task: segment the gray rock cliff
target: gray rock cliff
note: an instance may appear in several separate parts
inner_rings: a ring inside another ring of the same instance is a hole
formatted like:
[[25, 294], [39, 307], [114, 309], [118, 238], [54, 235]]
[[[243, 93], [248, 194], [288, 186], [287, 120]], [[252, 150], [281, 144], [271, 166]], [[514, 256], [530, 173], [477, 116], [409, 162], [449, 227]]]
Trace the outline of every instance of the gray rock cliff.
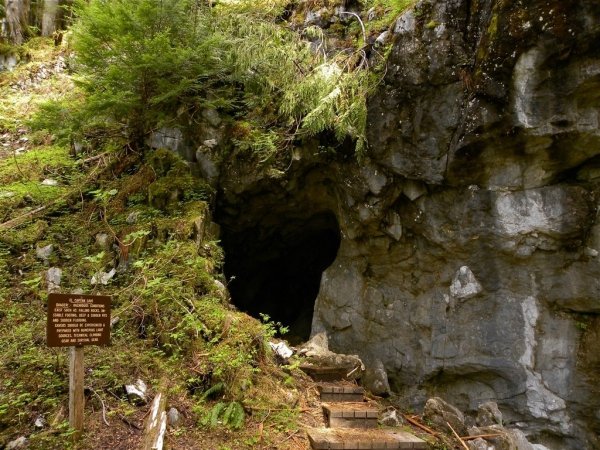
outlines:
[[[385, 78], [369, 104], [367, 157], [358, 162], [349, 151], [325, 152], [328, 142], [305, 142], [278, 171], [261, 172], [253, 162], [226, 158], [212, 162], [210, 150], [184, 152], [191, 165], [218, 167], [213, 177], [218, 189], [216, 218], [222, 228], [224, 246], [242, 273], [254, 270], [245, 290], [267, 295], [274, 277], [268, 270], [256, 269], [258, 263], [286, 258], [285, 242], [298, 242], [293, 254], [308, 261], [331, 237], [339, 236], [339, 248], [322, 274], [314, 309], [294, 311], [289, 297], [270, 301], [300, 322], [312, 319], [312, 334], [326, 332], [331, 350], [377, 363], [367, 370], [386, 370], [390, 389], [422, 409], [427, 398], [438, 396], [473, 416], [483, 403], [496, 401], [506, 426], [524, 432], [532, 443], [552, 449], [600, 449], [600, 269], [600, 129], [600, 5], [597, 1], [517, 0], [422, 0], [398, 19], [389, 38], [393, 43]], [[205, 125], [212, 134], [226, 135], [220, 123]], [[277, 261], [270, 269], [295, 278], [294, 269], [279, 270]], [[292, 283], [279, 279], [278, 290]], [[198, 143], [213, 138], [204, 132]], [[248, 254], [256, 255], [252, 261], [241, 261]], [[293, 278], [300, 290], [304, 280]], [[318, 240], [304, 239], [308, 232]]]
[[532, 440], [553, 449], [600, 448], [599, 355], [595, 349], [600, 325], [600, 225], [598, 218], [600, 172], [600, 4], [592, 1], [452, 1], [422, 1], [398, 19], [388, 73], [369, 109], [370, 160], [356, 174], [353, 185], [337, 195], [344, 200], [338, 217], [344, 237], [336, 260], [324, 273], [313, 319], [313, 332], [327, 331], [332, 350], [375, 356], [384, 363], [393, 390], [412, 396], [418, 405], [427, 396], [438, 395], [469, 412], [488, 400], [497, 401], [506, 422], [522, 429]]

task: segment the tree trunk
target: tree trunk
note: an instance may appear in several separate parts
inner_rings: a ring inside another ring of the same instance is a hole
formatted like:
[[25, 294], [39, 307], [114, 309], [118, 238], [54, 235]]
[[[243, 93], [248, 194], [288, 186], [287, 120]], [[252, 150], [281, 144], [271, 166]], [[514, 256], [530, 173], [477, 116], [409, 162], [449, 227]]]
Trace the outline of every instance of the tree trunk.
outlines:
[[29, 17], [29, 22], [30, 26], [34, 27], [39, 30], [43, 29], [42, 28], [42, 22], [44, 10], [44, 0], [30, 0]]
[[42, 36], [51, 36], [56, 31], [57, 25], [58, 14], [59, 6], [59, 0], [45, 0], [44, 2], [41, 32]]
[[30, 0], [5, 0], [7, 34], [9, 41], [17, 45], [22, 44], [25, 36], [28, 34], [28, 19], [30, 4]]

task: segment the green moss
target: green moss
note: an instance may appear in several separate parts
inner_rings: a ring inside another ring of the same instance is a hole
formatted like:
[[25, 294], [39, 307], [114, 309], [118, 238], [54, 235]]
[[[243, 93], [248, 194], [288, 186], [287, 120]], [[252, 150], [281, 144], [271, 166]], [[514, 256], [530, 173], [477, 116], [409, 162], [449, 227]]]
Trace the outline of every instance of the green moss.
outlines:
[[498, 19], [498, 14], [495, 14], [491, 17], [487, 32], [490, 40], [493, 40], [496, 36], [498, 32], [498, 23], [499, 17]]
[[162, 148], [150, 151], [146, 157], [147, 164], [154, 169], [157, 177], [163, 177], [169, 172], [173, 170], [185, 171], [187, 167], [182, 159], [175, 153], [167, 149]]
[[3, 186], [0, 190], [0, 214], [5, 221], [24, 215], [36, 208], [52, 204], [54, 210], [66, 206], [64, 199], [69, 190], [68, 186], [47, 186], [43, 185], [38, 181], [25, 181], [23, 182], [14, 182]]
[[[113, 316], [121, 319], [112, 331], [111, 348], [92, 347], [86, 348], [86, 382], [104, 401], [110, 414], [126, 416], [140, 413], [118, 394], [123, 383], [142, 378], [153, 387], [168, 376], [170, 392], [175, 392], [174, 401], [198, 405], [190, 419], [195, 422], [211, 407], [207, 400], [198, 400], [204, 391], [221, 383], [223, 402], [282, 409], [274, 375], [280, 371], [272, 364], [265, 341], [271, 334], [266, 326], [242, 313], [232, 311], [213, 280], [221, 278], [222, 250], [207, 231], [211, 226], [207, 202], [183, 196], [169, 215], [159, 212], [150, 206], [136, 203], [135, 210], [140, 213], [135, 224], [119, 221], [109, 229], [98, 213], [100, 209], [96, 199], [85, 198], [77, 210], [0, 234], [0, 339], [4, 354], [0, 366], [0, 405], [0, 438], [22, 432], [41, 413], [49, 422], [48, 429], [32, 436], [32, 448], [61, 448], [67, 432], [58, 418], [65, 400], [66, 352], [47, 349], [45, 342], [45, 312], [42, 306], [46, 296], [43, 272], [47, 267], [35, 257], [35, 244], [51, 243], [55, 245], [51, 264], [63, 268], [62, 288], [66, 291], [81, 288], [87, 291], [113, 295]], [[113, 233], [128, 242], [132, 236], [139, 236], [131, 246], [129, 266], [106, 286], [91, 286], [89, 280], [97, 270], [111, 270], [122, 256], [118, 248], [111, 246], [102, 249], [94, 242], [97, 232]], [[153, 159], [152, 163], [162, 175], [154, 187], [192, 189], [195, 182], [177, 159], [166, 153], [166, 160]], [[122, 190], [149, 166], [140, 164], [136, 173], [115, 179], [100, 180], [95, 188], [103, 191]], [[295, 427], [296, 410], [291, 406], [285, 416], [261, 417], [266, 427]], [[107, 213], [120, 209], [111, 204], [122, 201], [115, 195], [108, 197]], [[242, 429], [237, 433], [245, 440], [255, 427], [254, 422], [247, 430]], [[90, 437], [80, 448], [95, 448], [99, 443]], [[1, 244], [6, 238], [18, 248]], [[196, 433], [195, 429], [187, 429], [186, 434]], [[130, 209], [118, 213], [122, 218]], [[259, 420], [248, 416], [247, 421]]]
[[0, 242], [7, 244], [16, 249], [20, 249], [27, 245], [32, 245], [45, 237], [49, 227], [46, 221], [42, 220], [38, 220], [38, 221], [23, 227], [10, 230], [3, 232], [0, 236]]
[[33, 204], [45, 204], [57, 199], [67, 192], [67, 188], [64, 186], [47, 186], [37, 181], [25, 181], [23, 182], [17, 182], [11, 183], [3, 187], [3, 190], [14, 193], [17, 198], [21, 199], [25, 196], [29, 196], [30, 200]]
[[0, 183], [5, 185], [17, 180], [26, 181], [41, 180], [46, 177], [50, 178], [64, 175], [75, 168], [76, 163], [69, 155], [69, 149], [59, 146], [41, 146], [43, 147], [34, 148], [24, 153], [0, 160]]
[[17, 48], [12, 45], [8, 44], [9, 43], [0, 42], [0, 54], [1, 56], [5, 56], [10, 55], [15, 53], [16, 49]]
[[180, 180], [174, 180], [167, 178], [161, 178], [150, 185], [148, 189], [148, 199], [151, 206], [162, 210], [166, 210], [174, 207], [177, 202], [183, 198], [183, 190], [180, 184]]
[[152, 167], [158, 178], [148, 186], [148, 201], [151, 206], [164, 211], [174, 209], [181, 200], [189, 200], [208, 199], [212, 194], [210, 186], [205, 182], [192, 176], [188, 167], [184, 161], [177, 155], [169, 150], [160, 149], [151, 153], [147, 158], [148, 165]]

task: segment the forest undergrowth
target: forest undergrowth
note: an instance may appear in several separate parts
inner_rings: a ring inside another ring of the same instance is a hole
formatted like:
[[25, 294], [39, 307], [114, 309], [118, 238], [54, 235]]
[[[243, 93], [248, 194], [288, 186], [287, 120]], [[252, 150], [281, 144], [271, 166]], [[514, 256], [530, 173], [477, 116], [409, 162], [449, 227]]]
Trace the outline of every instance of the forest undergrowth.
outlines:
[[[192, 177], [181, 159], [166, 151], [144, 152], [115, 147], [115, 142], [74, 155], [71, 147], [50, 134], [32, 132], [27, 124], [38, 105], [52, 96], [60, 97], [71, 86], [68, 73], [57, 71], [44, 78], [35, 78], [42, 63], [50, 67], [67, 50], [54, 48], [50, 42], [38, 41], [33, 61], [2, 77], [1, 96], [14, 101], [2, 104], [1, 131], [4, 144], [0, 167], [0, 345], [3, 349], [0, 368], [0, 445], [22, 435], [28, 436], [30, 449], [64, 449], [72, 446], [67, 418], [68, 379], [66, 350], [47, 348], [45, 338], [48, 269], [61, 269], [60, 291], [112, 295], [112, 344], [108, 347], [86, 347], [86, 435], [76, 448], [134, 448], [140, 439], [145, 407], [131, 403], [122, 388], [140, 378], [148, 384], [151, 394], [161, 390], [169, 396], [169, 405], [177, 408], [183, 417], [181, 425], [168, 436], [173, 448], [197, 448], [195, 442], [205, 442], [213, 448], [267, 448], [287, 438], [287, 448], [303, 448], [295, 439], [302, 411], [311, 400], [306, 378], [294, 367], [278, 367], [266, 343], [277, 333], [277, 324], [259, 321], [232, 309], [223, 287], [222, 254], [206, 200], [210, 194], [203, 182]], [[105, 283], [92, 284], [92, 278], [114, 270], [117, 274]], [[43, 258], [39, 249], [52, 248]]]

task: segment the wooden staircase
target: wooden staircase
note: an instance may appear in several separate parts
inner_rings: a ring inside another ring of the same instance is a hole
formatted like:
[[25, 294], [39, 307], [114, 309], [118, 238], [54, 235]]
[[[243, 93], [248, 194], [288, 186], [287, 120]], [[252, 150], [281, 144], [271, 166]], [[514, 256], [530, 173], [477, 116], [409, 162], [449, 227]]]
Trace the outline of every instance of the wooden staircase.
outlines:
[[350, 450], [368, 449], [373, 450], [406, 449], [427, 449], [426, 442], [409, 433], [395, 431], [381, 430], [377, 428], [378, 420], [378, 408], [364, 401], [364, 388], [340, 381], [322, 383], [318, 385], [327, 428], [317, 428], [307, 430], [308, 437], [313, 450], [331, 450], [335, 449]]

